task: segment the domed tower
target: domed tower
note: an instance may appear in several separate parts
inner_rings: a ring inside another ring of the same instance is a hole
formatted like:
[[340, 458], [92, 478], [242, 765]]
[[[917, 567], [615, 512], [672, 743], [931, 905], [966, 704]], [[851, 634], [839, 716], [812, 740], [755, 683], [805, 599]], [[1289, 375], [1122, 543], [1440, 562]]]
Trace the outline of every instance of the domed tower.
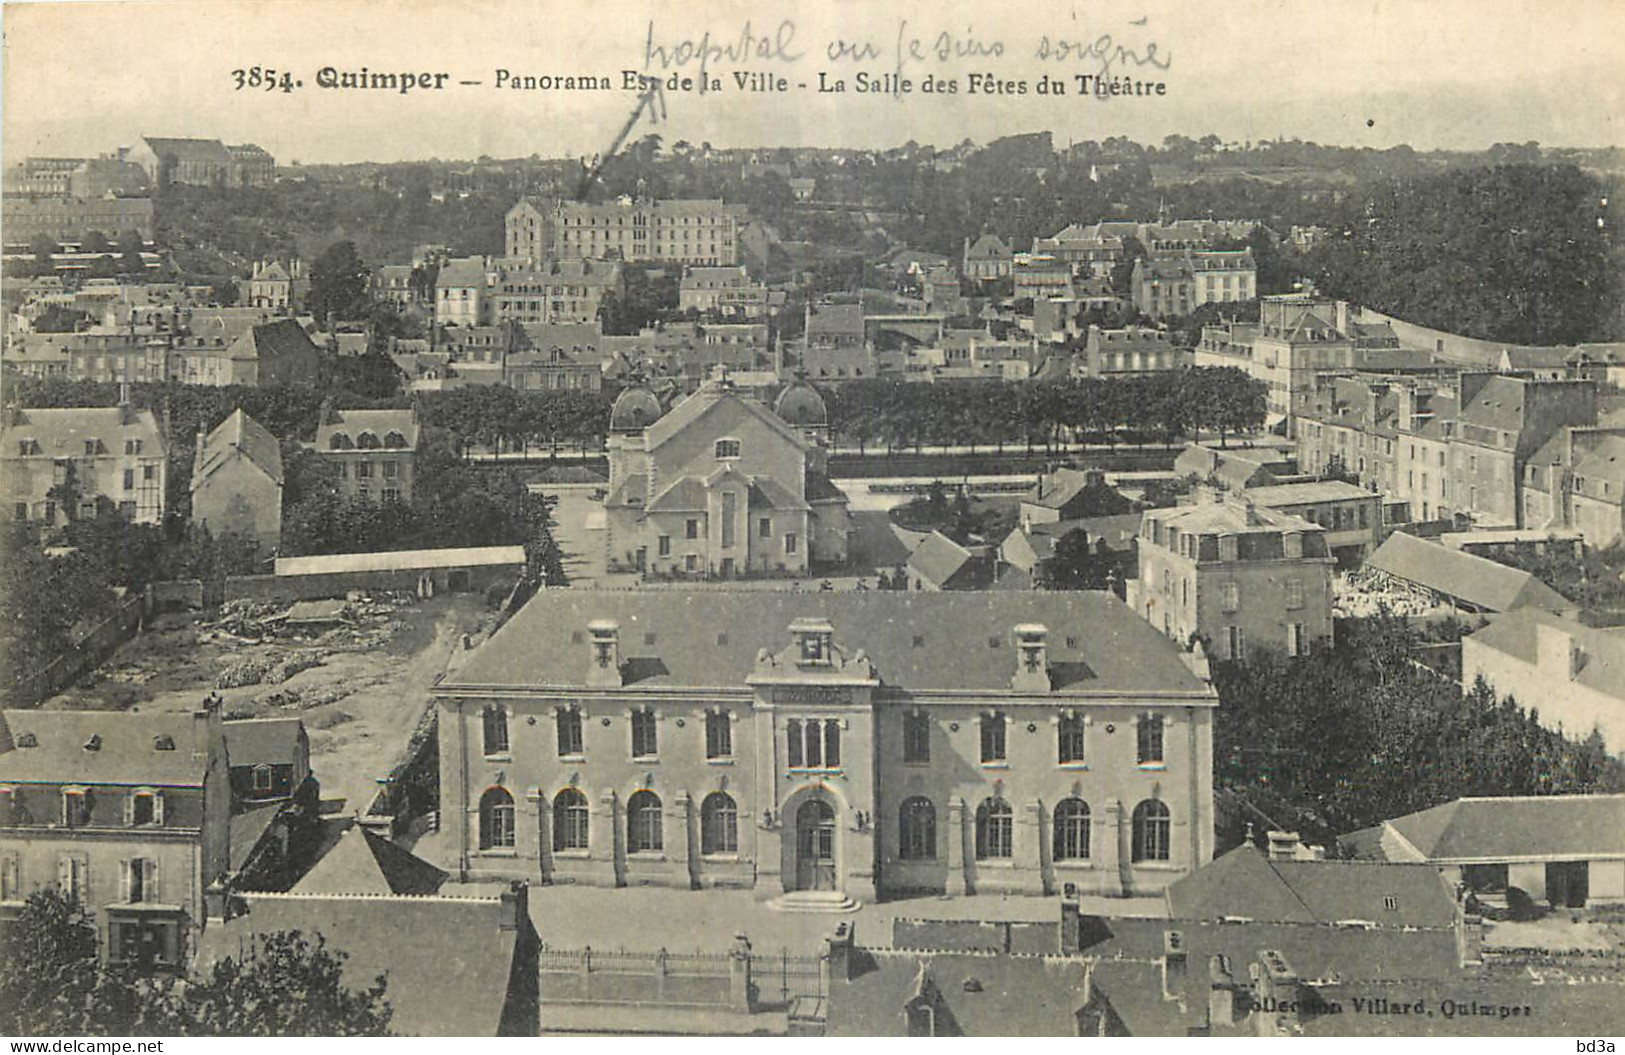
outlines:
[[634, 376], [613, 403], [606, 445], [609, 467], [609, 490], [613, 495], [628, 475], [646, 471], [645, 429], [659, 419], [663, 413], [660, 401], [640, 376]]
[[803, 376], [799, 377], [782, 390], [773, 404], [774, 413], [801, 434], [810, 446], [807, 471], [827, 474], [827, 454], [829, 425], [826, 405], [821, 395]]

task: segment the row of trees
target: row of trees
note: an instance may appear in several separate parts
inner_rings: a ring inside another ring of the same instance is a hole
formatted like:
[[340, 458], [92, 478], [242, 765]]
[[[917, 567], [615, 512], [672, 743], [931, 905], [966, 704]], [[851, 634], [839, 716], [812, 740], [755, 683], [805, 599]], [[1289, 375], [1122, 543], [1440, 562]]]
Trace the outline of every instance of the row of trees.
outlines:
[[1236, 845], [1249, 823], [1302, 832], [1318, 843], [1463, 796], [1613, 792], [1625, 790], [1625, 767], [1594, 731], [1574, 730], [1575, 740], [1542, 728], [1536, 707], [1527, 711], [1480, 681], [1468, 692], [1414, 661], [1419, 637], [1403, 618], [1386, 615], [1341, 625], [1337, 646], [1296, 660], [1264, 652], [1241, 664], [1214, 664], [1223, 721], [1215, 723], [1215, 781], [1221, 805], [1221, 844]]
[[1006, 445], [1052, 445], [1068, 434], [1109, 442], [1151, 438], [1171, 442], [1201, 430], [1217, 434], [1223, 443], [1232, 435], [1254, 431], [1263, 425], [1266, 409], [1266, 387], [1235, 368], [1223, 367], [1109, 378], [1089, 378], [1019, 383], [918, 384], [878, 379], [856, 380], [825, 394], [836, 439], [855, 447], [883, 446], [889, 451], [931, 444], [984, 445], [1002, 450]]
[[82, 907], [52, 890], [34, 893], [20, 912], [0, 932], [0, 1033], [11, 1036], [388, 1036], [391, 1013], [384, 975], [363, 989], [351, 988], [342, 977], [346, 954], [328, 949], [322, 936], [310, 940], [297, 931], [268, 933], [237, 956], [223, 959], [183, 983], [170, 978], [148, 976], [99, 963], [97, 929]]

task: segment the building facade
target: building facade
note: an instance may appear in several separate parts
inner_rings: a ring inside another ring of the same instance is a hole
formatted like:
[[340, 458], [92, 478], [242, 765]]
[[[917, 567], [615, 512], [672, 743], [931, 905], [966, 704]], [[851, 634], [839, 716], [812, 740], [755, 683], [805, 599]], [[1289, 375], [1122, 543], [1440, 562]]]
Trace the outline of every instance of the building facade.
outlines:
[[1305, 520], [1262, 508], [1232, 496], [1210, 496], [1192, 505], [1146, 511], [1138, 543], [1139, 577], [1127, 584], [1127, 603], [1152, 625], [1177, 642], [1202, 641], [1208, 655], [1221, 660], [1244, 661], [1252, 648], [1269, 647], [1289, 656], [1302, 656], [1330, 641], [1332, 632], [1332, 574], [1334, 566], [1323, 528]]
[[559, 324], [597, 323], [604, 296], [621, 289], [621, 268], [615, 264], [582, 259], [554, 260], [550, 264], [514, 269], [498, 268], [491, 294], [494, 309], [491, 314], [496, 322]]
[[263, 553], [274, 552], [279, 543], [282, 517], [283, 467], [279, 442], [271, 433], [239, 408], [206, 436], [199, 432], [191, 479], [191, 519], [217, 537], [229, 533], [257, 542]]
[[522, 199], [505, 216], [507, 256], [539, 262], [544, 259], [574, 259], [667, 262], [729, 267], [737, 265], [739, 210], [719, 200], [652, 200], [625, 198], [597, 204], [563, 201], [540, 203]]
[[679, 288], [679, 310], [754, 320], [765, 318], [768, 312], [768, 292], [765, 285], [752, 280], [744, 267], [690, 267], [684, 268]]
[[415, 410], [337, 410], [324, 405], [317, 431], [314, 450], [335, 467], [340, 493], [369, 500], [409, 502], [411, 498], [415, 452], [419, 436], [419, 426]]
[[146, 242], [151, 242], [155, 232], [153, 200], [145, 197], [100, 197], [88, 199], [65, 197], [34, 199], [7, 197], [3, 203], [6, 245], [29, 246], [35, 238], [43, 236], [59, 243], [80, 243], [90, 231], [102, 233], [116, 246], [120, 235], [134, 231]]
[[1212, 857], [1211, 734], [1215, 699], [1202, 662], [1151, 632], [1108, 594], [690, 593], [664, 590], [644, 592], [543, 591], [437, 689], [443, 810], [464, 876], [594, 884], [752, 888], [758, 896], [838, 905], [894, 892], [1058, 894], [1064, 887], [1111, 895], [1155, 893]]
[[811, 564], [845, 564], [851, 527], [846, 498], [827, 478], [827, 414], [821, 396], [805, 382], [786, 386], [771, 408], [739, 393], [725, 379], [714, 379], [666, 412], [650, 390], [634, 383], [618, 397], [611, 414], [606, 541], [609, 565], [662, 576], [730, 578], [766, 574], [806, 574]]
[[94, 920], [104, 960], [139, 968], [178, 969], [189, 961], [209, 914], [204, 898], [228, 876], [231, 798], [219, 699], [213, 698], [191, 715], [24, 711], [0, 711], [0, 916], [14, 916], [32, 892], [54, 887], [84, 907]]
[[[10, 503], [13, 518], [53, 525], [96, 514], [98, 503], [106, 501], [134, 523], [162, 523], [166, 490], [166, 440], [154, 413], [124, 404], [117, 407], [16, 409], [9, 412], [0, 435], [0, 466], [4, 470], [6, 501]], [[77, 503], [75, 510], [63, 507], [68, 502]]]

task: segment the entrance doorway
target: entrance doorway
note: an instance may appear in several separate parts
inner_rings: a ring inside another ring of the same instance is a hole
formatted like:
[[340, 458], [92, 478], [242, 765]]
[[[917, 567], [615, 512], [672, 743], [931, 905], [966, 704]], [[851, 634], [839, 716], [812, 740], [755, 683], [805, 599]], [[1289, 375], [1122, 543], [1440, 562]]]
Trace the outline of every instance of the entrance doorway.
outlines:
[[1548, 862], [1545, 867], [1547, 900], [1555, 908], [1579, 908], [1585, 906], [1589, 892], [1588, 863], [1584, 861]]
[[797, 888], [801, 890], [832, 891], [837, 890], [835, 859], [835, 813], [830, 804], [821, 799], [810, 799], [798, 809], [796, 817], [797, 847]]

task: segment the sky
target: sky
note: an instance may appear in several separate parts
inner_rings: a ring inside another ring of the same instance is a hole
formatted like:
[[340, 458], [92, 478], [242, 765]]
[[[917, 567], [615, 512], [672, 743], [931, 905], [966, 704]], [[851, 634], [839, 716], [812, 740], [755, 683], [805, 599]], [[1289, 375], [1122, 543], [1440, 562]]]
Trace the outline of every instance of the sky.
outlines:
[[[149, 135], [194, 136], [260, 144], [285, 164], [591, 154], [607, 149], [639, 98], [621, 86], [625, 70], [697, 76], [698, 62], [663, 64], [686, 40], [736, 44], [749, 27], [754, 53], [739, 59], [717, 54], [707, 65], [720, 91], [665, 91], [663, 110], [642, 116], [634, 134], [728, 146], [894, 147], [908, 140], [941, 145], [1046, 129], [1061, 143], [1119, 135], [1153, 143], [1172, 133], [1245, 142], [1287, 137], [1350, 146], [1480, 149], [1496, 142], [1536, 140], [1547, 146], [1625, 146], [1625, 1], [1605, 0], [1093, 0], [1068, 3], [939, 0], [933, 3], [691, 1], [680, 6], [625, 0], [200, 0], [8, 3], [3, 7], [3, 157], [9, 162], [31, 154], [95, 156]], [[322, 68], [447, 75], [441, 90], [342, 90], [317, 87]], [[1105, 54], [1112, 73], [1164, 85], [1162, 94], [1098, 99], [1076, 92], [1077, 74], [1102, 75]], [[497, 69], [536, 77], [595, 76], [613, 84], [609, 91], [511, 90], [494, 87]], [[303, 85], [291, 92], [236, 89], [232, 71], [257, 66], [288, 72]], [[913, 82], [909, 94], [856, 91], [857, 75], [899, 74]], [[786, 78], [786, 92], [745, 92], [735, 84], [736, 71]], [[969, 93], [975, 76], [1026, 83], [1027, 95]], [[1062, 41], [1090, 43], [1090, 54], [1054, 56]], [[924, 93], [927, 77], [955, 83], [956, 94]], [[1067, 86], [1063, 96], [1036, 93], [1046, 76]], [[845, 93], [817, 92], [820, 76], [847, 85]]]

